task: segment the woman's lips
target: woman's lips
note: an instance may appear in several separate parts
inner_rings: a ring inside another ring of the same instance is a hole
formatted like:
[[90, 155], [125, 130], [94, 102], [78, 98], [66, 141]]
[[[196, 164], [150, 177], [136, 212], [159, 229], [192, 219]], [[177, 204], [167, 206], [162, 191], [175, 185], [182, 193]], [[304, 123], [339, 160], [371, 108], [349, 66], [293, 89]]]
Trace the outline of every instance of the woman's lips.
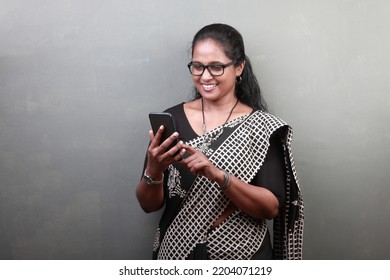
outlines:
[[210, 91], [214, 89], [217, 85], [218, 84], [202, 84], [203, 89], [206, 91]]

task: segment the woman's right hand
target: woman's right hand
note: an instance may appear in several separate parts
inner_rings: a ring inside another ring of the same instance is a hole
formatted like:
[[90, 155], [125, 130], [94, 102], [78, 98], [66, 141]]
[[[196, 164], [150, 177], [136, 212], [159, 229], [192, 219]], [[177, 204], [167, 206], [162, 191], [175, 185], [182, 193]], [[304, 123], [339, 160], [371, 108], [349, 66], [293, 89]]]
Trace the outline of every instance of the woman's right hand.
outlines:
[[160, 144], [161, 138], [164, 130], [164, 126], [160, 126], [155, 136], [152, 130], [149, 131], [150, 139], [150, 144], [147, 151], [147, 156], [148, 158], [146, 170], [149, 176], [157, 178], [161, 178], [161, 175], [170, 164], [181, 159], [181, 153], [177, 153], [180, 150], [181, 144], [179, 143], [170, 149], [166, 151], [166, 150], [179, 136], [178, 132], [174, 132], [173, 134]]
[[[164, 129], [161, 125], [155, 136], [151, 130], [150, 133], [150, 144], [147, 151], [147, 165], [145, 171], [146, 174], [156, 181], [163, 179], [163, 173], [170, 164], [180, 159], [184, 151], [177, 153], [181, 147], [181, 142], [176, 145], [167, 151], [166, 150], [180, 135], [176, 132], [174, 133], [160, 144], [161, 139]], [[164, 204], [164, 199], [163, 182], [152, 186], [146, 184], [145, 179], [141, 179], [136, 188], [136, 195], [142, 209], [147, 213], [159, 210]]]

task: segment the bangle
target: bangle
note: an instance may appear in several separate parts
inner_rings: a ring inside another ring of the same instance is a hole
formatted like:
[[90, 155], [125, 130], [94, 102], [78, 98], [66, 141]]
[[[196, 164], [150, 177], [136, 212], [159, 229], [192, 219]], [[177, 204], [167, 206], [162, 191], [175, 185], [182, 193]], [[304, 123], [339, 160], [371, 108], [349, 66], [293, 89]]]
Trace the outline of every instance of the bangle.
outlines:
[[224, 180], [223, 184], [219, 186], [220, 190], [224, 191], [228, 189], [230, 185], [231, 179], [231, 174], [224, 170], [223, 169], [224, 175]]

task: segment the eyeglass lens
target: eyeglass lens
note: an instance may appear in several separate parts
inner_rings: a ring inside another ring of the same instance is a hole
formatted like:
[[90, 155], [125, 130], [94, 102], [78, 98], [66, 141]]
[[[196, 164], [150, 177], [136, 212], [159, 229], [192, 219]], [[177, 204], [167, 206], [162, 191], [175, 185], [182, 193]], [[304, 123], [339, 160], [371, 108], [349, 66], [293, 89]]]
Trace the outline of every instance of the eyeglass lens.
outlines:
[[226, 65], [204, 65], [196, 63], [191, 63], [187, 66], [189, 66], [189, 69], [192, 75], [199, 76], [201, 76], [204, 72], [206, 68], [208, 68], [207, 69], [211, 75], [216, 76], [220, 76], [224, 74], [224, 67], [225, 69]]

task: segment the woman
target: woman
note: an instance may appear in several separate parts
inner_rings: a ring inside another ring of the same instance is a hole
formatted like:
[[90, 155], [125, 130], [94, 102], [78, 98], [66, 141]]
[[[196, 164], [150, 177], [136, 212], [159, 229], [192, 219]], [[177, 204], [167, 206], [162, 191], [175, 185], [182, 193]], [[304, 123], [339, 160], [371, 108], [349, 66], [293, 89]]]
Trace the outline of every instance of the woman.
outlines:
[[[144, 212], [153, 212], [165, 207], [158, 227], [153, 250], [153, 257], [160, 259], [302, 259], [303, 203], [299, 188], [290, 147], [292, 131], [283, 121], [268, 113], [249, 60], [245, 53], [243, 39], [238, 31], [226, 24], [213, 24], [204, 27], [195, 35], [192, 45], [192, 60], [188, 65], [195, 87], [195, 96], [192, 101], [179, 104], [166, 110], [174, 116], [177, 131], [160, 144], [163, 126], [154, 134], [150, 130], [150, 140], [144, 170], [144, 178], [139, 183], [136, 190], [138, 200]], [[274, 246], [272, 247], [266, 221], [274, 218]], [[180, 140], [177, 145], [166, 152], [167, 147], [176, 139]]]

